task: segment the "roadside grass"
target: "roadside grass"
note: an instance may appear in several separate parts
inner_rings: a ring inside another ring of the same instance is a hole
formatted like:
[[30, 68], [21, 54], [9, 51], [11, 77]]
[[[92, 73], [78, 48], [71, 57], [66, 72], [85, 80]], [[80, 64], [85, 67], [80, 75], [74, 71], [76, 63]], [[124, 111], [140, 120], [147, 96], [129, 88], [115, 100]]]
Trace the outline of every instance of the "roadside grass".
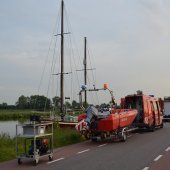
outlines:
[[68, 128], [61, 128], [55, 127], [58, 125], [54, 124], [54, 136], [53, 134], [54, 140], [54, 148], [65, 146], [71, 144], [77, 143], [82, 141], [83, 140], [81, 134], [74, 129]]
[[[61, 128], [57, 127], [57, 125], [55, 122], [54, 127], [54, 132], [53, 136], [54, 138], [53, 142], [54, 148], [56, 148], [80, 142], [84, 140], [79, 132], [78, 133], [75, 129], [65, 128]], [[10, 138], [9, 135], [5, 134], [0, 134], [0, 162], [6, 161], [8, 160], [15, 159], [16, 157], [16, 139], [14, 138]], [[18, 145], [19, 148], [22, 152], [23, 148], [23, 141], [21, 144], [21, 141]]]
[[1, 162], [7, 160], [9, 160], [15, 158], [16, 153], [15, 152], [15, 139], [12, 139], [8, 136], [10, 135], [4, 134], [0, 134], [0, 160]]

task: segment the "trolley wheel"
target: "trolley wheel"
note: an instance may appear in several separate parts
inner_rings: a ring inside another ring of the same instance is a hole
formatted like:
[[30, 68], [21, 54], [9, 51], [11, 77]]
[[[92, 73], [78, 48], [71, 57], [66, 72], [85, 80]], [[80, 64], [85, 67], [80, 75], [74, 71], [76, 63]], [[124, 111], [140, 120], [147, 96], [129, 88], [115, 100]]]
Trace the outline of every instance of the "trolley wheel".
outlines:
[[52, 161], [53, 160], [53, 156], [51, 155], [49, 155], [49, 161]]
[[38, 159], [34, 159], [33, 164], [36, 166], [38, 163]]
[[21, 158], [18, 158], [18, 164], [21, 165], [22, 163]]

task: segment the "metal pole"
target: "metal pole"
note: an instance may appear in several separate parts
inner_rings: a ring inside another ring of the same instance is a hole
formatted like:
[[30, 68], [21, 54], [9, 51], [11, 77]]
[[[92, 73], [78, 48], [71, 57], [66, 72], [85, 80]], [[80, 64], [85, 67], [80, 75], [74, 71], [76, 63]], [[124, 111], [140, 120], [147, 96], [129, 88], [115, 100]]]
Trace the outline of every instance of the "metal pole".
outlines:
[[[87, 41], [85, 36], [84, 39], [84, 82], [86, 86], [87, 84], [87, 52], [86, 54], [87, 50]], [[85, 103], [85, 109], [87, 105], [87, 92], [85, 89], [84, 93]]]
[[64, 71], [64, 1], [62, 0], [61, 5], [61, 67], [60, 82], [60, 90], [61, 106], [60, 110], [61, 114], [61, 118], [63, 121], [63, 111], [64, 95], [64, 73], [63, 75]]

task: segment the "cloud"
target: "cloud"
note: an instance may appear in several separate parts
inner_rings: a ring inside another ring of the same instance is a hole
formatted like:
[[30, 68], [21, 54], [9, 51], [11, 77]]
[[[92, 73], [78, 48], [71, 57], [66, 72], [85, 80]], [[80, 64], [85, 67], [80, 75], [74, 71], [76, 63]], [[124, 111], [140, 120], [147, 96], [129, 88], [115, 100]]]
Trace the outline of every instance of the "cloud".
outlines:
[[[101, 87], [104, 82], [108, 82], [111, 89], [115, 91], [116, 98], [118, 99], [129, 93], [134, 93], [136, 90], [141, 89], [148, 93], [152, 92], [160, 97], [168, 94], [170, 82], [168, 78], [170, 70], [169, 64], [170, 62], [169, 54], [170, 36], [170, 11], [169, 13], [170, 2], [166, 0], [162, 1], [158, 0], [120, 1], [107, 0], [107, 2], [95, 0], [79, 1], [73, 1], [65, 0], [68, 16], [72, 25], [71, 35], [76, 41], [77, 49], [81, 49], [80, 54], [74, 53], [76, 69], [80, 69], [80, 64], [83, 57], [83, 37], [87, 36], [88, 45], [93, 59], [92, 63], [95, 68], [97, 86]], [[11, 101], [15, 101], [19, 94], [30, 94], [36, 91], [42, 72], [42, 70], [47, 54], [50, 42], [50, 37], [53, 35], [52, 31], [56, 21], [56, 16], [60, 5], [60, 1], [52, 1], [48, 2], [44, 0], [30, 1], [17, 0], [13, 1], [8, 0], [0, 2], [0, 18], [2, 25], [0, 28], [0, 77], [2, 81], [0, 85], [2, 100]], [[44, 89], [47, 87], [51, 64], [51, 57], [47, 64], [47, 70]], [[65, 52], [65, 67], [66, 71], [72, 70], [69, 64], [68, 52]], [[83, 83], [83, 78], [81, 73], [77, 73], [79, 78], [79, 83]], [[59, 58], [56, 62], [55, 72], [59, 71]], [[70, 77], [65, 77], [68, 90]], [[65, 41], [67, 48], [69, 39], [66, 35]], [[89, 78], [92, 82], [93, 77], [89, 73]], [[51, 49], [50, 55], [54, 54]], [[76, 76], [74, 80], [77, 84]], [[57, 52], [59, 55], [59, 46]], [[45, 95], [46, 91], [42, 90]], [[78, 91], [77, 86], [75, 92]]]

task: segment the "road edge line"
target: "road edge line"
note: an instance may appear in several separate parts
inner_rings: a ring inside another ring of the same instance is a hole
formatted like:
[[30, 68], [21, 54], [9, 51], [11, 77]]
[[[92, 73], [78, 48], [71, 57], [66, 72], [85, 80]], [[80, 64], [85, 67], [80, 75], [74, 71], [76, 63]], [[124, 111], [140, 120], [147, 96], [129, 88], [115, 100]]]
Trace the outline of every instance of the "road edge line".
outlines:
[[57, 159], [49, 162], [46, 163], [49, 164], [50, 164], [61, 160], [66, 159], [62, 157], [62, 158]]
[[158, 156], [154, 159], [154, 161], [158, 161], [163, 155], [160, 155]]
[[97, 147], [102, 147], [107, 145], [109, 143], [105, 143], [105, 144], [98, 145]]
[[167, 147], [165, 151], [168, 152], [170, 149], [170, 147]]
[[91, 149], [87, 149], [82, 151], [77, 152], [77, 154], [79, 154], [89, 151]]

